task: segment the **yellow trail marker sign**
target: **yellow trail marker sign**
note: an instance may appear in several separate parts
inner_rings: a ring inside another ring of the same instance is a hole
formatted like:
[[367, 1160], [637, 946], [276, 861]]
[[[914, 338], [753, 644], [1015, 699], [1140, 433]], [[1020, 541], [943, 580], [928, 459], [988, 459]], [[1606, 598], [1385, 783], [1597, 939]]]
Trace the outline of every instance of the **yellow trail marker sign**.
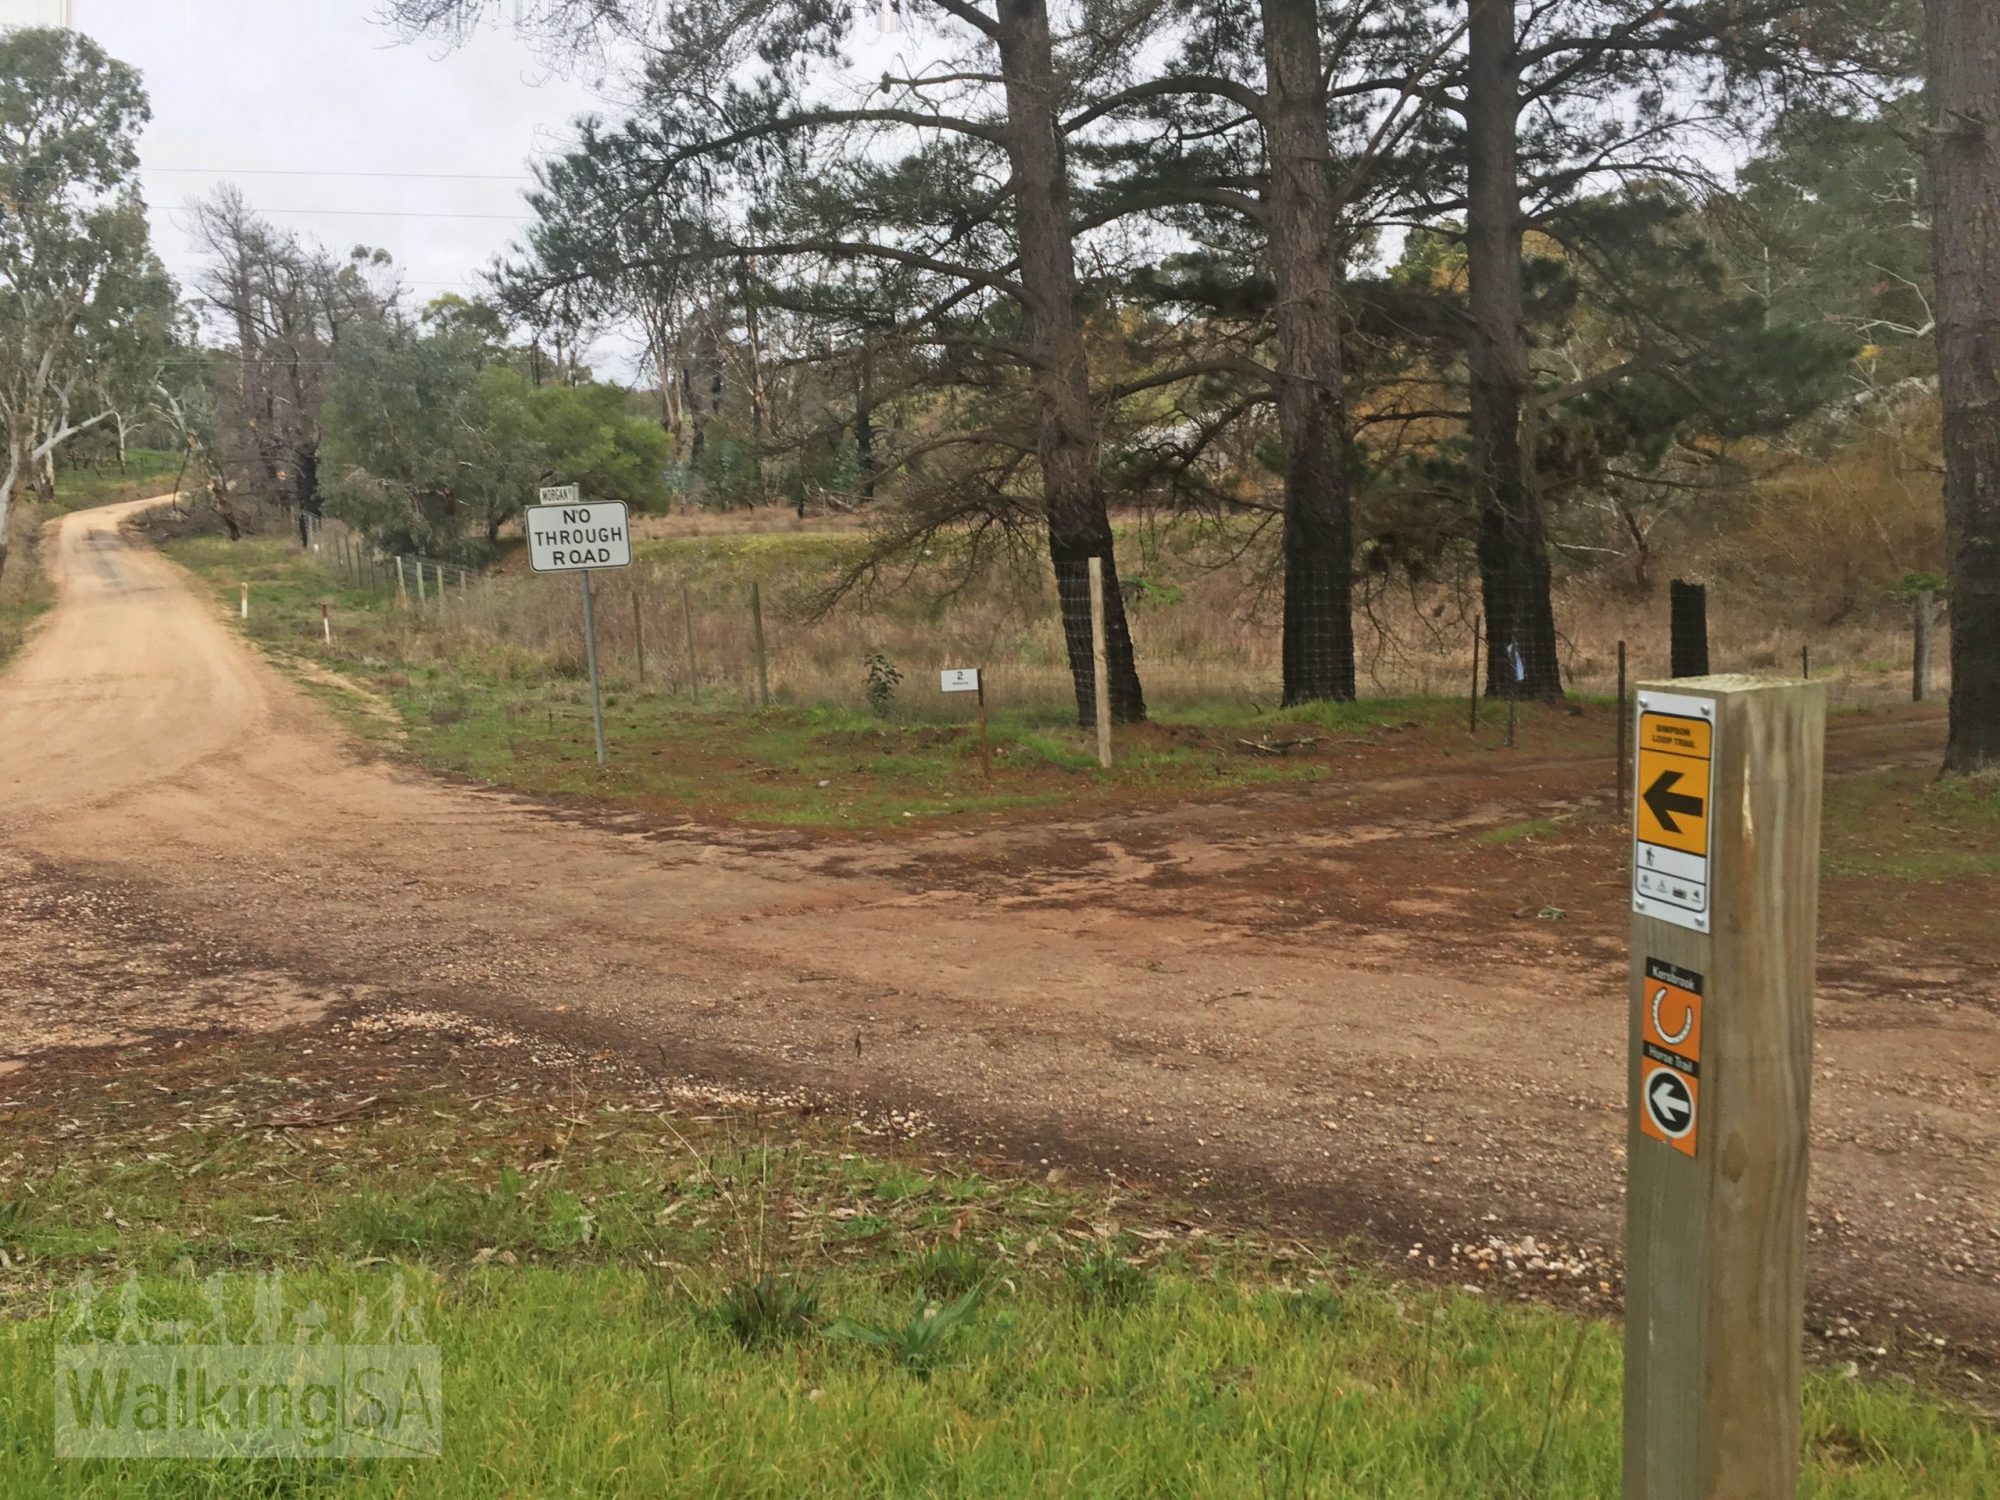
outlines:
[[1716, 738], [1713, 700], [1658, 692], [1639, 694], [1637, 713], [1633, 867], [1633, 910], [1694, 930], [1707, 931], [1712, 902], [1710, 871], [1710, 835]]

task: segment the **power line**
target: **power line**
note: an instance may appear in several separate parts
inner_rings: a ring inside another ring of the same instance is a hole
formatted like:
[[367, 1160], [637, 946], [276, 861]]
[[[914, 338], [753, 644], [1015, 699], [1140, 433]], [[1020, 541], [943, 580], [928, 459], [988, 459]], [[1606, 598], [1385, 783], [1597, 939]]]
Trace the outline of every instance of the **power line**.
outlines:
[[535, 180], [526, 174], [489, 174], [296, 169], [214, 169], [141, 165], [141, 173], [179, 174], [221, 176], [287, 176], [383, 179], [527, 182]]
[[[382, 210], [371, 209], [364, 210], [329, 208], [273, 208], [252, 207], [246, 210], [253, 216], [270, 215], [311, 215], [362, 217], [447, 218], [515, 222], [532, 222], [535, 216], [439, 211]], [[198, 212], [201, 206], [190, 202], [174, 205], [182, 211]]]

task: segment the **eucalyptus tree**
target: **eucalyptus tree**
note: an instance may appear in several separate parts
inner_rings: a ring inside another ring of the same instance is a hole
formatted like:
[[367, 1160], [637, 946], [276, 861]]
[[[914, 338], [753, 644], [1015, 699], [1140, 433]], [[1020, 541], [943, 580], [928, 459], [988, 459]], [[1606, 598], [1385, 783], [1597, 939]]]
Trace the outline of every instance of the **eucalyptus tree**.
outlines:
[[[1145, 707], [1117, 576], [1078, 281], [1068, 147], [1061, 120], [1082, 106], [1089, 68], [1061, 65], [1047, 0], [916, 0], [912, 8], [933, 29], [938, 61], [905, 77], [886, 77], [854, 103], [833, 98], [828, 83], [855, 28], [874, 14], [873, 7], [804, 0], [755, 0], [721, 10], [697, 0], [553, 0], [532, 19], [545, 37], [567, 40], [611, 29], [644, 56], [634, 83], [640, 105], [628, 129], [655, 194], [701, 190], [734, 170], [736, 185], [825, 130], [891, 132], [965, 150], [997, 184], [982, 218], [1005, 217], [1012, 253], [996, 265], [961, 256], [953, 235], [868, 239], [836, 229], [714, 247], [711, 257], [735, 261], [797, 257], [879, 261], [938, 278], [940, 314], [968, 301], [1006, 300], [1018, 313], [1021, 352], [1037, 408], [1033, 455], [1079, 715], [1091, 714], [1095, 690], [1085, 563], [1104, 560], [1109, 699], [1116, 719], [1143, 719]], [[390, 11], [412, 33], [450, 35], [496, 9], [486, 0], [392, 0]], [[1065, 44], [1080, 54], [1100, 55], [1108, 40], [1101, 33]], [[854, 151], [897, 149], [892, 138]]]
[[195, 283], [205, 303], [234, 339], [226, 351], [227, 373], [218, 394], [218, 421], [226, 462], [239, 484], [247, 481], [296, 514], [302, 540], [310, 517], [320, 514], [319, 455], [327, 374], [345, 339], [357, 328], [388, 322], [402, 293], [388, 252], [359, 245], [343, 258], [257, 218], [234, 188], [225, 186], [193, 206], [193, 231], [206, 259]]
[[176, 293], [150, 248], [144, 208], [134, 184], [138, 135], [150, 114], [139, 75], [79, 32], [25, 28], [0, 35], [0, 309], [0, 423], [5, 427], [6, 467], [0, 474], [0, 571], [6, 562], [9, 512], [22, 487], [52, 474], [52, 456], [63, 443], [114, 418], [129, 391], [149, 385], [155, 352], [168, 344], [177, 311]]

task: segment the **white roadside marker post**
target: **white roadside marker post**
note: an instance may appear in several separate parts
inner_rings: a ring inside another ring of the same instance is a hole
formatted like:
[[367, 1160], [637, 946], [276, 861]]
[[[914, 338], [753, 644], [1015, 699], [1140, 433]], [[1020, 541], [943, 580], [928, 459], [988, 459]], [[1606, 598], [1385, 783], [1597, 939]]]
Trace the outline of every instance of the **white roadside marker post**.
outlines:
[[630, 534], [627, 507], [621, 502], [582, 503], [577, 485], [543, 487], [539, 492], [540, 505], [527, 507], [522, 524], [529, 543], [531, 567], [536, 572], [574, 571], [579, 575], [592, 699], [595, 759], [601, 769], [607, 760], [590, 571], [631, 566]]

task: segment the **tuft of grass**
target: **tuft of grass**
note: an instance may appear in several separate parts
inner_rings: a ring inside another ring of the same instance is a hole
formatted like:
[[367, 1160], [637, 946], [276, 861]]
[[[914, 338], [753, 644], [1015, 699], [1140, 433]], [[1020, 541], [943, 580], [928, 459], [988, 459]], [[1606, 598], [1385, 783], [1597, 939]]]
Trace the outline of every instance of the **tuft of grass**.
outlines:
[[820, 1297], [817, 1288], [794, 1277], [765, 1272], [753, 1278], [740, 1278], [731, 1282], [714, 1307], [715, 1320], [745, 1349], [771, 1348], [794, 1341], [812, 1331], [820, 1312]]
[[1124, 1307], [1143, 1299], [1151, 1291], [1151, 1281], [1146, 1272], [1111, 1246], [1104, 1246], [1071, 1266], [1068, 1273], [1071, 1285], [1081, 1300], [1088, 1304], [1116, 1308]]
[[947, 1241], [924, 1248], [908, 1258], [901, 1268], [900, 1279], [921, 1295], [936, 1300], [955, 1298], [984, 1285], [992, 1274], [992, 1262], [973, 1246]]
[[1560, 833], [1560, 824], [1555, 818], [1537, 817], [1480, 832], [1474, 836], [1474, 843], [1495, 846], [1504, 846], [1526, 839], [1548, 838]]

